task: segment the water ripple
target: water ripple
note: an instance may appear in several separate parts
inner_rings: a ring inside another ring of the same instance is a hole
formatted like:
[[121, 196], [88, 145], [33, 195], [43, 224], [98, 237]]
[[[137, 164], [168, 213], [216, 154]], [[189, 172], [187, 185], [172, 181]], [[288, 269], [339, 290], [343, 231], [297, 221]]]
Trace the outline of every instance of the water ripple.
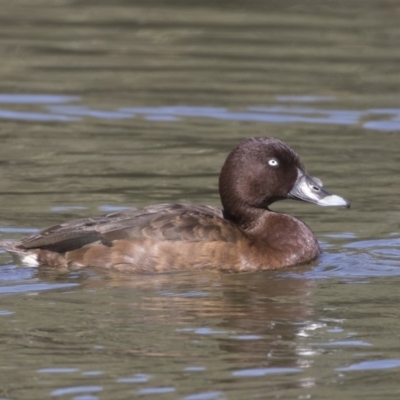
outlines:
[[73, 373], [79, 371], [79, 369], [75, 368], [45, 368], [37, 371], [39, 373], [48, 374]]
[[175, 388], [173, 387], [154, 387], [152, 388], [144, 388], [137, 391], [136, 393], [140, 395], [144, 395], [163, 394], [168, 393], [175, 392]]
[[252, 369], [247, 369], [235, 371], [231, 374], [234, 376], [243, 377], [255, 377], [269, 375], [274, 374], [278, 374], [297, 373], [302, 372], [302, 370], [298, 368], [256, 368]]
[[55, 104], [66, 103], [80, 100], [79, 96], [50, 95], [22, 94], [0, 94], [0, 103], [3, 104]]
[[80, 285], [77, 283], [61, 283], [57, 284], [53, 283], [52, 284], [42, 283], [36, 284], [23, 284], [19, 285], [7, 286], [0, 287], [0, 294], [19, 293], [23, 293], [41, 291], [57, 289], [63, 289], [75, 287]]
[[336, 368], [337, 371], [343, 371], [341, 372], [350, 371], [355, 371], [376, 370], [380, 370], [396, 368], [400, 368], [400, 359], [383, 359], [385, 360], [363, 361], [365, 362], [356, 363], [346, 367]]
[[112, 110], [93, 109], [82, 105], [72, 105], [64, 103], [76, 102], [81, 99], [77, 96], [37, 95], [20, 95], [0, 94], [0, 103], [11, 105], [15, 104], [24, 105], [39, 105], [43, 107], [40, 112], [31, 110], [27, 111], [4, 109], [0, 109], [0, 118], [16, 120], [47, 121], [62, 121], [67, 122], [78, 121], [86, 117], [101, 119], [126, 119], [139, 117], [151, 121], [171, 122], [187, 118], [206, 118], [233, 121], [242, 121], [268, 123], [295, 123], [345, 125], [360, 125], [366, 128], [383, 132], [394, 131], [400, 131], [400, 108], [375, 108], [359, 110], [333, 109], [285, 105], [281, 103], [324, 103], [337, 101], [335, 97], [306, 95], [302, 96], [276, 96], [277, 104], [254, 106], [249, 105], [237, 110], [232, 110], [222, 107], [194, 106], [129, 107], [122, 107]]
[[400, 238], [387, 238], [385, 239], [357, 240], [353, 240], [345, 244], [335, 253], [331, 252], [331, 247], [323, 243], [324, 252], [318, 261], [316, 266], [311, 270], [302, 271], [292, 270], [281, 273], [284, 275], [294, 277], [314, 279], [339, 278], [345, 280], [352, 280], [362, 278], [400, 276]]
[[51, 396], [62, 396], [74, 394], [87, 393], [99, 392], [103, 390], [104, 389], [100, 386], [78, 386], [76, 387], [62, 388], [54, 390], [55, 391], [51, 392]]
[[189, 395], [183, 398], [183, 400], [221, 400], [226, 399], [226, 398], [222, 392], [217, 391], [214, 391], [210, 392], [205, 392]]

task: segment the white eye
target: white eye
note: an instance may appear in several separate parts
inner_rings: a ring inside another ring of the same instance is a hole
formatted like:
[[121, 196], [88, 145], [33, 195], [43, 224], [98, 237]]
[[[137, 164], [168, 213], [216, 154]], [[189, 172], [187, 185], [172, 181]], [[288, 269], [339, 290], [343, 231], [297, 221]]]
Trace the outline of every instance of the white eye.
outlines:
[[268, 162], [269, 165], [275, 167], [279, 165], [278, 161], [275, 159], [270, 159]]

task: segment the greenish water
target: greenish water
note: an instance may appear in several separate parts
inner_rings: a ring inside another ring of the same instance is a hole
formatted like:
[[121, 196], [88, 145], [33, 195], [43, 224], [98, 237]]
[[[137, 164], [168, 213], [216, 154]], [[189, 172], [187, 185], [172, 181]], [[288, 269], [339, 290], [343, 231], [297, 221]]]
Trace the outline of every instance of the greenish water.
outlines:
[[91, 270], [62, 274], [14, 265], [8, 254], [0, 253], [0, 398], [10, 400], [55, 398], [81, 400], [142, 398], [199, 400], [269, 398], [300, 399], [363, 399], [396, 398], [400, 390], [397, 377], [400, 367], [399, 322], [400, 241], [398, 196], [400, 156], [399, 6], [395, 1], [310, 2], [201, 2], [52, 1], [0, 1], [0, 167], [0, 239], [20, 237], [65, 219], [162, 202], [184, 202], [219, 205], [217, 186], [219, 170], [228, 152], [242, 138], [257, 135], [276, 136], [288, 142], [301, 156], [310, 174], [320, 177], [328, 189], [351, 200], [351, 210], [329, 209], [287, 201], [274, 205], [277, 210], [295, 214], [307, 222], [319, 238], [325, 254], [313, 264], [283, 271], [252, 274], [178, 273], [153, 276], [112, 274]]

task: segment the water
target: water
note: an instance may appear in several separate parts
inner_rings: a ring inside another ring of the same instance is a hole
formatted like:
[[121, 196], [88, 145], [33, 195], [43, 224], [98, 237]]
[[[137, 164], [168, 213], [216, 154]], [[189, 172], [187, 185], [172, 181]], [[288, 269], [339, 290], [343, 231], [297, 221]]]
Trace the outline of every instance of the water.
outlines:
[[286, 141], [299, 152], [310, 174], [320, 177], [328, 189], [351, 200], [351, 210], [329, 209], [287, 201], [273, 207], [305, 219], [319, 238], [325, 253], [312, 264], [281, 271], [247, 274], [199, 272], [128, 276], [89, 269], [60, 275], [47, 268], [39, 269], [15, 266], [8, 254], [0, 253], [0, 399], [33, 399], [55, 398], [81, 400], [137, 398], [201, 400], [267, 398], [320, 399], [359, 399], [395, 398], [399, 390], [400, 347], [399, 343], [400, 213], [398, 205], [398, 179], [400, 138], [399, 9], [396, 3], [375, 0], [331, 3], [311, 2], [180, 2], [51, 2], [46, 0], [36, 3], [2, 1], [0, 21], [0, 77], [0, 165], [0, 238], [18, 238], [63, 220], [162, 202], [185, 202], [219, 205], [217, 186], [218, 172], [227, 153], [242, 137], [270, 134]]

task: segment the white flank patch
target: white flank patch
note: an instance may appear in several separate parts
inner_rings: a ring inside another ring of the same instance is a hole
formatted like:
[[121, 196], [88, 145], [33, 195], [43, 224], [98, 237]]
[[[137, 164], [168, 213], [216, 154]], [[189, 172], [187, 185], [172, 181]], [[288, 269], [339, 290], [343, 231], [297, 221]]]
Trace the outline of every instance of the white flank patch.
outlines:
[[36, 254], [24, 254], [23, 256], [19, 255], [22, 265], [23, 264], [30, 267], [35, 267], [39, 266], [39, 265]]

